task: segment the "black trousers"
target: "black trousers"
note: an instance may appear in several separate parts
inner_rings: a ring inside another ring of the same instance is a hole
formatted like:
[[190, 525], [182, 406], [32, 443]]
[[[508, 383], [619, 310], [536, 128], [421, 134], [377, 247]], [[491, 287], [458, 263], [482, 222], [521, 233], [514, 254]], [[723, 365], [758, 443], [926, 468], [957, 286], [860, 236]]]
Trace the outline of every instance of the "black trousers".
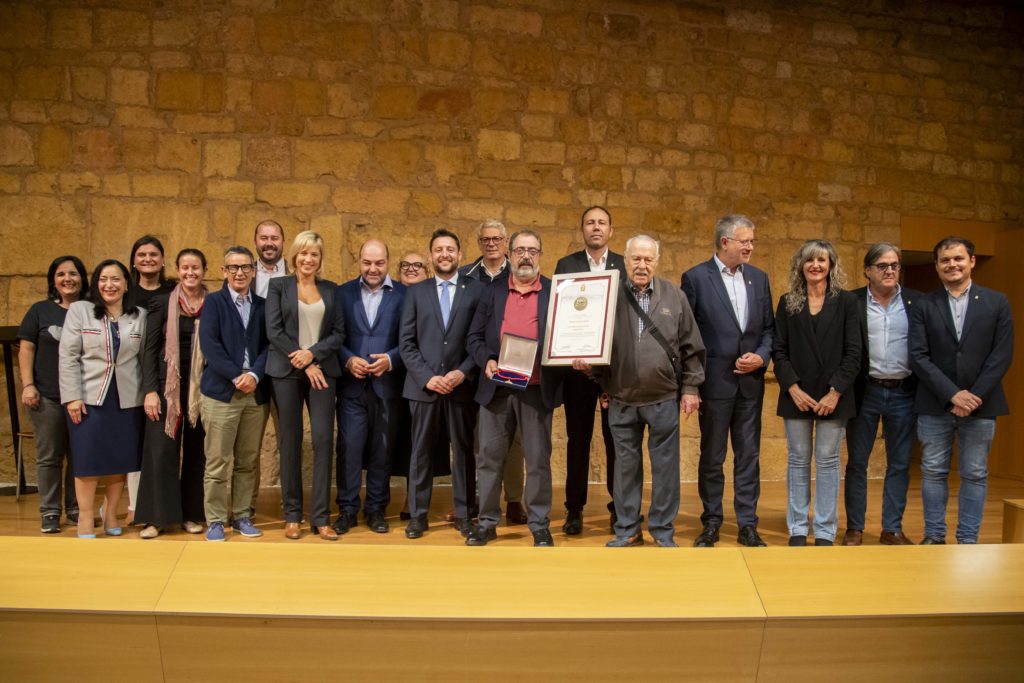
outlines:
[[[594, 411], [602, 389], [597, 384], [578, 371], [567, 371], [564, 382], [564, 405], [567, 435], [566, 464], [566, 509], [579, 512], [586, 506], [589, 480], [591, 443], [594, 427]], [[607, 489], [610, 496], [614, 495], [615, 448], [608, 421], [608, 409], [601, 408], [601, 426], [606, 455], [606, 473]], [[613, 509], [610, 502], [608, 508]]]
[[[205, 519], [204, 500], [205, 452], [204, 447], [205, 431], [200, 419], [193, 428], [184, 414], [175, 438], [168, 437], [164, 431], [167, 402], [161, 394], [161, 418], [156, 421], [146, 420], [140, 481], [135, 518], [142, 523], [165, 527], [189, 521], [203, 523]], [[181, 386], [181, 396], [188, 397], [188, 380], [184, 377]], [[182, 411], [187, 411], [187, 404], [182, 406]]]
[[425, 517], [429, 511], [433, 481], [433, 456], [439, 435], [446, 431], [452, 448], [452, 482], [454, 503], [456, 516], [460, 518], [472, 518], [476, 499], [476, 467], [473, 449], [473, 433], [477, 417], [478, 405], [472, 401], [458, 402], [446, 397], [439, 397], [433, 402], [409, 400], [412, 428], [412, 446], [409, 471], [410, 513], [413, 517]]

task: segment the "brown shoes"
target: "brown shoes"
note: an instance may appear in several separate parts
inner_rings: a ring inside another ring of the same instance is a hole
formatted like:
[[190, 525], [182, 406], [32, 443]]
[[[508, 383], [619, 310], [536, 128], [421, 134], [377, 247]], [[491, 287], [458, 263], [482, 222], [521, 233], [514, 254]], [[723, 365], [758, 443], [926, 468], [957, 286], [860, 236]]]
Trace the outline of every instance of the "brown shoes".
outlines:
[[843, 537], [842, 542], [842, 546], [858, 546], [862, 545], [863, 539], [863, 531], [859, 530], [847, 529]]
[[506, 519], [509, 524], [516, 525], [526, 524], [528, 520], [526, 512], [521, 502], [508, 502], [506, 508]]
[[285, 525], [285, 537], [292, 540], [298, 540], [301, 536], [300, 525], [296, 522], [287, 522]]
[[883, 531], [880, 536], [879, 541], [882, 545], [916, 545], [900, 531], [892, 532]]
[[319, 526], [317, 533], [321, 539], [329, 541], [334, 541], [338, 540], [339, 536], [335, 530], [329, 525]]

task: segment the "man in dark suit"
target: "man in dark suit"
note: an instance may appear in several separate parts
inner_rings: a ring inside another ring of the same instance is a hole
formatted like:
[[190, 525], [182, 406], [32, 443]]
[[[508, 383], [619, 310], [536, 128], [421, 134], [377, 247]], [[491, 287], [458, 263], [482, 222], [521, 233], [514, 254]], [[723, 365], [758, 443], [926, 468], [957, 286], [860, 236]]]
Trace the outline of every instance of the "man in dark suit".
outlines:
[[[565, 413], [567, 437], [566, 460], [566, 518], [562, 529], [568, 536], [582, 533], [583, 523], [582, 513], [587, 501], [590, 467], [590, 455], [594, 424], [594, 413], [601, 391], [598, 384], [579, 371], [573, 370], [565, 372]], [[556, 265], [555, 274], [601, 271], [608, 269], [617, 269], [625, 281], [626, 273], [622, 255], [610, 251], [608, 244], [613, 232], [611, 215], [605, 207], [596, 206], [585, 209], [580, 222], [585, 248], [561, 258]], [[615, 447], [608, 422], [608, 408], [601, 407], [601, 427], [606, 456], [606, 484], [609, 496], [613, 496], [614, 484]], [[615, 510], [613, 501], [609, 501], [608, 506], [614, 527]]]
[[766, 545], [757, 532], [760, 483], [759, 459], [765, 372], [773, 346], [774, 318], [769, 281], [765, 272], [749, 264], [754, 245], [755, 226], [747, 216], [728, 215], [718, 219], [715, 232], [716, 252], [710, 260], [693, 267], [682, 276], [682, 288], [688, 299], [707, 350], [705, 380], [700, 389], [701, 404], [699, 412], [701, 439], [698, 478], [698, 488], [703, 507], [701, 533], [694, 542], [694, 547], [714, 547], [723, 521], [724, 464], [730, 433], [734, 454], [734, 509], [739, 530], [738, 543], [753, 547]]
[[870, 245], [864, 259], [864, 273], [869, 285], [853, 291], [857, 301], [862, 340], [861, 369], [854, 387], [858, 415], [848, 421], [846, 430], [848, 457], [845, 475], [845, 504], [847, 524], [842, 545], [856, 546], [862, 543], [867, 501], [867, 468], [881, 420], [883, 427], [887, 464], [883, 490], [881, 543], [888, 545], [913, 545], [901, 530], [909, 482], [909, 469], [916, 419], [914, 404], [917, 381], [910, 369], [908, 339], [909, 313], [921, 293], [900, 287], [901, 251], [895, 245], [883, 242]]
[[400, 354], [407, 371], [403, 394], [410, 402], [412, 421], [412, 451], [410, 461], [410, 522], [405, 531], [407, 538], [420, 538], [428, 526], [427, 518], [432, 492], [432, 453], [439, 433], [447, 432], [452, 448], [452, 485], [456, 516], [454, 524], [463, 535], [469, 535], [476, 487], [472, 476], [466, 475], [474, 469], [472, 443], [477, 409], [473, 401], [477, 374], [475, 363], [466, 350], [466, 335], [483, 287], [478, 281], [458, 277], [461, 249], [458, 235], [441, 228], [431, 235], [430, 256], [436, 276], [407, 289], [399, 335]]
[[266, 331], [263, 299], [253, 294], [251, 286], [254, 275], [254, 258], [251, 251], [241, 246], [233, 246], [225, 252], [223, 271], [226, 282], [222, 289], [207, 296], [200, 319], [200, 346], [206, 363], [200, 384], [202, 421], [206, 429], [205, 443], [206, 463], [204, 482], [204, 503], [208, 528], [206, 537], [208, 541], [224, 541], [224, 527], [228, 521], [227, 474], [232, 469], [232, 527], [246, 537], [258, 537], [263, 533], [252, 524], [250, 506], [256, 485], [255, 470], [268, 411], [269, 389], [265, 374], [269, 342]]
[[945, 516], [948, 497], [948, 479], [954, 436], [957, 440], [960, 480], [957, 543], [976, 544], [987, 492], [988, 457], [995, 430], [996, 417], [1010, 413], [1002, 383], [1013, 357], [1013, 325], [1007, 296], [972, 282], [971, 275], [975, 265], [974, 244], [962, 237], [946, 237], [932, 250], [936, 269], [943, 286], [921, 299], [921, 305], [912, 308], [910, 323], [910, 365], [919, 381], [916, 396], [917, 430], [922, 449], [922, 494], [926, 532], [922, 544], [945, 544], [946, 527]]
[[397, 441], [396, 432], [404, 406], [402, 400], [403, 366], [398, 347], [398, 336], [405, 287], [388, 276], [389, 252], [382, 240], [370, 239], [361, 246], [359, 254], [360, 276], [338, 287], [345, 324], [346, 340], [340, 351], [344, 371], [338, 387], [337, 417], [339, 426], [338, 451], [338, 502], [340, 514], [334, 526], [335, 532], [344, 533], [356, 524], [363, 464], [366, 468], [366, 487], [364, 512], [367, 524], [374, 532], [385, 533], [390, 529], [384, 513], [390, 500], [390, 455]]
[[[468, 350], [483, 373], [476, 394], [476, 400], [480, 405], [477, 474], [480, 497], [479, 523], [466, 540], [466, 545], [481, 546], [496, 538], [496, 526], [500, 518], [500, 486], [510, 445], [517, 428], [521, 438], [527, 476], [525, 492], [528, 523], [536, 546], [554, 546], [548, 526], [551, 504], [551, 424], [553, 411], [561, 402], [559, 369], [539, 367], [552, 282], [540, 275], [541, 239], [534, 231], [524, 230], [513, 234], [511, 241], [511, 275], [489, 285], [481, 296], [467, 339]], [[502, 339], [506, 334], [537, 341], [530, 378], [523, 389], [502, 387], [495, 382]]]

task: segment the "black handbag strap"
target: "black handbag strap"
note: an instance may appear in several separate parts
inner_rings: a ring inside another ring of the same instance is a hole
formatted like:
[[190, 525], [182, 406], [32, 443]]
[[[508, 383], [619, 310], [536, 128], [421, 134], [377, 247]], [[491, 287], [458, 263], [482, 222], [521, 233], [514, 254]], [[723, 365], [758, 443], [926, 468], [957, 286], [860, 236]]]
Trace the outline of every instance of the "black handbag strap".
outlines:
[[626, 282], [623, 282], [623, 287], [625, 298], [643, 323], [645, 328], [664, 350], [668, 357], [673, 367], [680, 390], [682, 386], [682, 368], [679, 356], [665, 338], [646, 312], [644, 312], [632, 290]]

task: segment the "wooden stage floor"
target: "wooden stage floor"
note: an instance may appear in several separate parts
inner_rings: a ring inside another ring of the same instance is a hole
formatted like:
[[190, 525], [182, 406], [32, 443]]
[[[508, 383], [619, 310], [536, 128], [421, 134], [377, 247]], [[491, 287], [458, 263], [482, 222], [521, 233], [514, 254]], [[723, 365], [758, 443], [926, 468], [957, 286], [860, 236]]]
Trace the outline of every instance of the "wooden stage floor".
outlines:
[[[584, 535], [569, 539], [560, 532], [561, 518], [552, 521], [557, 548], [535, 550], [525, 527], [500, 527], [498, 541], [486, 548], [466, 548], [451, 526], [439, 523], [420, 541], [405, 540], [395, 512], [392, 533], [380, 536], [361, 526], [333, 544], [310, 536], [289, 542], [272, 513], [278, 506], [276, 491], [263, 492], [258, 520], [266, 536], [214, 544], [177, 532], [147, 544], [132, 531], [123, 537], [81, 542], [70, 531], [45, 537], [38, 532], [34, 498], [0, 498], [0, 654], [3, 680], [264, 681], [292, 680], [401, 681], [625, 680], [850, 681], [1021, 681], [1024, 674], [1024, 545], [999, 544], [1003, 497], [1024, 497], [1024, 482], [993, 481], [980, 546], [881, 547], [873, 530], [864, 548], [785, 548], [784, 484], [766, 483], [762, 499], [762, 532], [772, 548], [738, 548], [731, 526], [718, 549], [687, 548], [699, 528], [695, 487], [684, 484], [677, 550], [602, 548], [609, 537], [601, 490], [594, 486]], [[921, 529], [919, 489], [913, 485], [905, 528], [915, 540]], [[442, 488], [434, 511], [439, 520], [449, 501]], [[870, 503], [875, 506], [881, 487], [872, 481]], [[869, 511], [868, 527], [877, 524], [877, 511]]]

